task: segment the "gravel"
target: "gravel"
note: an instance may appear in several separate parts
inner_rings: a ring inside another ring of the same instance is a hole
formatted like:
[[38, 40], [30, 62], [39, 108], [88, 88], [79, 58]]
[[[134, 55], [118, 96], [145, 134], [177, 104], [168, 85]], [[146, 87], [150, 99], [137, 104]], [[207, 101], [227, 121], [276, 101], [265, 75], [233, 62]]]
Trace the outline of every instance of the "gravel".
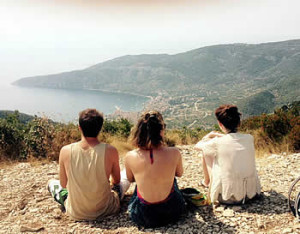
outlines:
[[[0, 189], [1, 193], [0, 206], [0, 233], [127, 233], [212, 233], [286, 233], [300, 233], [300, 223], [293, 216], [289, 210], [287, 204], [288, 189], [293, 180], [300, 176], [300, 153], [287, 155], [283, 152], [280, 156], [274, 154], [257, 159], [257, 166], [262, 186], [262, 195], [260, 199], [241, 206], [205, 206], [188, 212], [177, 223], [154, 229], [138, 228], [128, 219], [127, 206], [135, 185], [131, 186], [121, 205], [121, 212], [117, 215], [107, 217], [100, 221], [75, 222], [69, 219], [65, 214], [60, 211], [59, 207], [50, 196], [46, 188], [47, 181], [52, 178], [58, 178], [58, 166], [56, 162], [42, 163], [15, 163], [9, 166], [3, 166], [0, 170]], [[185, 172], [183, 177], [178, 179], [179, 188], [190, 187], [197, 188], [201, 191], [207, 193], [207, 189], [200, 186], [202, 175], [201, 159], [191, 146], [181, 146], [180, 149], [183, 155]]]

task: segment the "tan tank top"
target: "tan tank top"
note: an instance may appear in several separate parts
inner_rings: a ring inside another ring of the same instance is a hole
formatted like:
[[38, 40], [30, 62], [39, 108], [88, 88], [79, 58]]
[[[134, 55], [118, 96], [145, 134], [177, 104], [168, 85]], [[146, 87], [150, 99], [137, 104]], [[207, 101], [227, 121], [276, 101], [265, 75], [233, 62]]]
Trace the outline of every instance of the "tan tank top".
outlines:
[[71, 152], [67, 186], [68, 193], [68, 197], [66, 201], [66, 213], [72, 218], [76, 220], [92, 220], [100, 218], [104, 216], [118, 212], [120, 207], [120, 202], [117, 193], [111, 190], [109, 182], [106, 175], [105, 166], [105, 156], [106, 144], [101, 143], [86, 150], [82, 149], [78, 143], [71, 144]]

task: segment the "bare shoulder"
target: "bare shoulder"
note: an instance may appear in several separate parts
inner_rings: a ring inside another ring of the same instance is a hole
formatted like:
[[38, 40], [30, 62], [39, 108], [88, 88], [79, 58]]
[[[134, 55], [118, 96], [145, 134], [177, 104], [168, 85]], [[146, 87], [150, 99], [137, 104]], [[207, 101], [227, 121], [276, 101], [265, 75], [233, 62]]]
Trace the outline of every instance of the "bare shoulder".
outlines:
[[137, 149], [133, 150], [132, 150], [126, 153], [126, 158], [128, 158], [128, 159], [136, 157], [138, 154]]
[[66, 145], [61, 148], [61, 152], [67, 152], [71, 151], [71, 144], [67, 144], [69, 145]]
[[117, 149], [113, 146], [109, 144], [106, 144], [106, 151], [112, 153], [116, 153], [117, 151]]
[[69, 155], [71, 151], [71, 145], [73, 144], [68, 144], [70, 145], [66, 145], [61, 148], [60, 154], [63, 155]]
[[177, 156], [181, 156], [180, 150], [176, 147], [166, 147], [167, 150], [169, 154], [171, 154]]
[[71, 144], [67, 145], [66, 145], [61, 148], [59, 157], [59, 161], [62, 161], [60, 162], [65, 161], [69, 156], [70, 158], [71, 148]]
[[118, 157], [118, 153], [117, 149], [113, 146], [109, 144], [106, 144], [106, 155], [109, 157]]

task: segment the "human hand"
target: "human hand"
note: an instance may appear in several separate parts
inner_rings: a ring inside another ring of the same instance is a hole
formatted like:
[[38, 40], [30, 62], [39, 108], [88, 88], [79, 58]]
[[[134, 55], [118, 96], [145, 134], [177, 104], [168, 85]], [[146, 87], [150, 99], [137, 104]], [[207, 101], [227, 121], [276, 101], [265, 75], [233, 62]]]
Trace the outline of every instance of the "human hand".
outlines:
[[206, 135], [207, 138], [210, 138], [221, 137], [225, 135], [221, 133], [216, 131], [213, 131]]

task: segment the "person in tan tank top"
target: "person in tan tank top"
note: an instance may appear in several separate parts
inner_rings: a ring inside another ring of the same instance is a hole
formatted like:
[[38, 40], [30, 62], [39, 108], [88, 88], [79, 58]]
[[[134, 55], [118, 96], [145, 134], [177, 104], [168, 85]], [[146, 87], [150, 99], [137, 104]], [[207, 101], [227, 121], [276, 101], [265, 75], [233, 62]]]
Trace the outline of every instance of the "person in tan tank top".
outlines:
[[167, 147], [164, 145], [163, 138], [165, 127], [162, 116], [158, 111], [150, 111], [142, 115], [132, 133], [132, 144], [138, 148], [127, 153], [125, 160], [126, 173], [129, 181], [136, 182], [136, 187], [128, 208], [131, 220], [140, 226], [149, 227], [155, 227], [162, 226], [175, 221], [181, 216], [185, 209], [185, 203], [182, 195], [177, 186], [175, 176], [181, 177], [183, 173], [182, 158], [178, 149], [174, 147]]
[[[87, 109], [79, 113], [79, 129], [81, 133], [81, 141], [71, 144], [65, 146], [61, 149], [59, 157], [59, 174], [60, 180], [49, 180], [47, 188], [56, 201], [60, 203], [70, 217], [75, 220], [94, 220], [118, 212], [120, 207], [120, 200], [130, 185], [125, 176], [120, 185], [121, 178], [120, 174], [119, 157], [117, 150], [113, 146], [99, 142], [97, 137], [103, 125], [103, 115], [94, 109]], [[115, 186], [111, 190], [110, 182]]]

